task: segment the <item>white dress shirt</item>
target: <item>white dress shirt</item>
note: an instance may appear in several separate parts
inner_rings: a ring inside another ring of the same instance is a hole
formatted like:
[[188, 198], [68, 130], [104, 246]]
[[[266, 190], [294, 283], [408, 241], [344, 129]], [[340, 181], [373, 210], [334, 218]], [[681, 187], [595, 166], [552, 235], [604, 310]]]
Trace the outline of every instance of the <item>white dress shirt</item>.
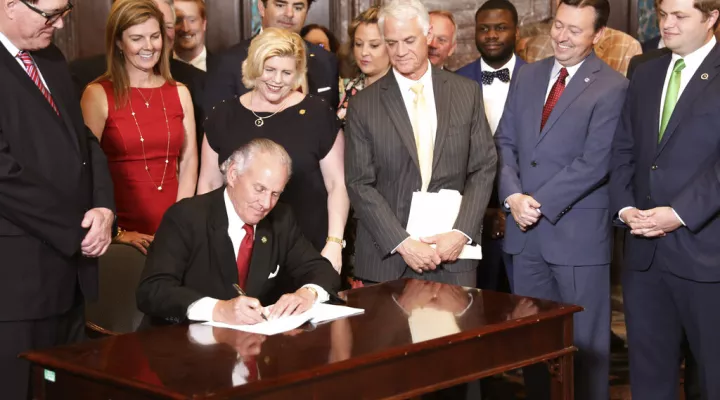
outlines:
[[[497, 78], [489, 85], [482, 85], [483, 98], [485, 111], [486, 116], [490, 125], [493, 136], [497, 129], [498, 125], [503, 113], [510, 86], [510, 82], [503, 82]], [[480, 59], [481, 71], [486, 72], [493, 72], [507, 68], [512, 79], [516, 62], [516, 56], [513, 54], [510, 60], [504, 65], [497, 70], [487, 64], [482, 58]]]
[[[245, 224], [238, 215], [229, 197], [226, 188], [224, 192], [224, 197], [226, 212], [228, 216], [228, 236], [230, 237], [234, 250], [234, 254], [238, 254], [242, 241], [246, 234], [243, 228]], [[212, 321], [213, 309], [219, 300], [209, 297], [205, 297], [189, 305], [187, 313], [187, 319], [195, 321]], [[315, 289], [317, 293], [316, 303], [328, 301], [330, 296], [322, 287], [312, 284], [308, 284], [303, 286]], [[254, 231], [257, 226], [253, 226]]]
[[[680, 101], [682, 94], [690, 81], [695, 74], [702, 63], [716, 44], [716, 40], [713, 35], [710, 41], [698, 49], [683, 58], [679, 54], [673, 53], [666, 73], [660, 103], [660, 116], [662, 116], [667, 89], [676, 61], [682, 59], [685, 61], [685, 68], [681, 71], [680, 86], [677, 101]], [[629, 206], [621, 209], [618, 213], [618, 218], [621, 222], [626, 223], [620, 216], [624, 211], [635, 207]], [[674, 213], [683, 226], [685, 223], [677, 213], [673, 208]], [[659, 133], [662, 117], [657, 121], [658, 127], [658, 135]]]
[[178, 60], [184, 62], [193, 66], [203, 71], [207, 71], [207, 49], [204, 45], [201, 53], [193, 59], [189, 61], [186, 61], [178, 56], [177, 53], [173, 52], [173, 57]]
[[[10, 54], [22, 68], [27, 74], [27, 70], [22, 60], [19, 58], [17, 56], [20, 51], [1, 31], [0, 33], [0, 41], [6, 49]], [[33, 59], [37, 70], [41, 80], [43, 84], [48, 91], [48, 93], [51, 93], [50, 89], [45, 80], [40, 69], [37, 65]], [[32, 58], [32, 55], [29, 56]]]
[[403, 76], [393, 68], [392, 70], [398, 83], [408, 116], [412, 117], [414, 110], [415, 93], [411, 90], [412, 86], [419, 82], [423, 84], [423, 93], [425, 100], [428, 115], [425, 117], [430, 124], [430, 131], [432, 134], [432, 141], [435, 142], [437, 126], [437, 112], [432, 77], [432, 66], [428, 60], [428, 68], [424, 75], [419, 80], [414, 81]]

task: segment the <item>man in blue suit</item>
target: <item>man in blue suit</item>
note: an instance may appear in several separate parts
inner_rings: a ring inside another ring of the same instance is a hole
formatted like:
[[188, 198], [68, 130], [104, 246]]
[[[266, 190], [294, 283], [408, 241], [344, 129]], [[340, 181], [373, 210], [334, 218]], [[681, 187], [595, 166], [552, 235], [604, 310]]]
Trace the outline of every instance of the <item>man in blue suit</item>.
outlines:
[[713, 34], [718, 22], [720, 0], [658, 0], [656, 4], [663, 41], [671, 52], [640, 64], [633, 77], [613, 146], [611, 182], [611, 213], [627, 227], [623, 277], [624, 303], [628, 333], [631, 387], [633, 399], [678, 399], [682, 337], [684, 333], [699, 366], [702, 399], [720, 399], [720, 204], [720, 77], [720, 49]]
[[[500, 156], [499, 198], [512, 214], [513, 221], [507, 225], [504, 250], [513, 256], [514, 291], [518, 294], [580, 305], [585, 309], [574, 318], [574, 340], [578, 349], [575, 366], [576, 398], [586, 400], [609, 399], [610, 307], [610, 286], [611, 232], [609, 208], [608, 180], [612, 140], [621, 111], [628, 81], [593, 54], [593, 46], [601, 37], [610, 13], [609, 0], [561, 0], [550, 32], [555, 56], [520, 68], [512, 81], [509, 98], [495, 138]], [[525, 371], [525, 380], [529, 399], [549, 398], [549, 381], [545, 367], [536, 366]]]
[[[477, 48], [481, 55], [479, 59], [459, 69], [456, 73], [474, 80], [479, 84], [482, 90], [485, 112], [493, 134], [496, 130], [504, 109], [510, 86], [510, 80], [525, 63], [514, 51], [518, 32], [518, 12], [510, 0], [487, 0], [477, 11], [475, 15], [476, 29], [475, 40]], [[478, 287], [482, 289], [499, 290], [501, 278], [501, 269], [504, 264], [510, 286], [512, 289], [512, 259], [501, 250], [505, 231], [506, 212], [499, 206], [496, 181], [491, 199], [484, 218], [482, 238], [483, 256], [478, 269]]]

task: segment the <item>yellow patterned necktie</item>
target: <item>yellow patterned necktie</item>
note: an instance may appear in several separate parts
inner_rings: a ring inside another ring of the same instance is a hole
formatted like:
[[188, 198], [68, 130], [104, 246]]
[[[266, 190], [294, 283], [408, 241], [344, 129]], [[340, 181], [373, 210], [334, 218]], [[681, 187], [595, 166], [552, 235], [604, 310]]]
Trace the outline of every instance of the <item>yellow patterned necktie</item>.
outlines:
[[430, 121], [427, 119], [428, 113], [425, 97], [423, 91], [424, 85], [419, 82], [410, 87], [415, 95], [413, 103], [413, 108], [412, 125], [414, 133], [422, 182], [422, 191], [427, 191], [430, 181], [432, 173], [432, 168], [433, 150], [434, 144]]

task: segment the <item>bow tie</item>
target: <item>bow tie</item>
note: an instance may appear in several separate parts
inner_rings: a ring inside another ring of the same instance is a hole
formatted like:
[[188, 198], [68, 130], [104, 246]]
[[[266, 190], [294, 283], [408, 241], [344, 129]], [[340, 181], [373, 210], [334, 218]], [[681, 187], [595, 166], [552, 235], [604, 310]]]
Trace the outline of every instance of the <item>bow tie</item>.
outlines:
[[510, 74], [508, 68], [504, 68], [496, 71], [489, 72], [491, 71], [482, 71], [482, 83], [485, 85], [491, 85], [494, 79], [497, 78], [504, 83], [508, 83], [510, 80]]

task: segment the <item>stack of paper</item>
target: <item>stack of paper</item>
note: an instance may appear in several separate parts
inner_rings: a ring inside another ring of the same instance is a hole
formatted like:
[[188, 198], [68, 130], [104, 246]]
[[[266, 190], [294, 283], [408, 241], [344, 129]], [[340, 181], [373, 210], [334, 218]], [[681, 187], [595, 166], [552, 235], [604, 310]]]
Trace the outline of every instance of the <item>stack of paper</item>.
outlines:
[[[406, 229], [412, 238], [418, 240], [423, 237], [428, 237], [452, 231], [453, 227], [458, 216], [462, 200], [462, 196], [458, 191], [442, 189], [438, 193], [420, 192], [413, 193], [411, 206], [408, 223]], [[480, 245], [466, 245], [458, 258], [465, 259], [482, 259], [482, 253]]]
[[325, 304], [320, 303], [315, 305], [309, 310], [301, 314], [279, 318], [252, 325], [234, 325], [211, 321], [203, 324], [217, 327], [234, 329], [251, 333], [255, 333], [265, 335], [273, 335], [293, 330], [298, 328], [305, 323], [309, 321], [315, 324], [364, 313], [363, 309]]

